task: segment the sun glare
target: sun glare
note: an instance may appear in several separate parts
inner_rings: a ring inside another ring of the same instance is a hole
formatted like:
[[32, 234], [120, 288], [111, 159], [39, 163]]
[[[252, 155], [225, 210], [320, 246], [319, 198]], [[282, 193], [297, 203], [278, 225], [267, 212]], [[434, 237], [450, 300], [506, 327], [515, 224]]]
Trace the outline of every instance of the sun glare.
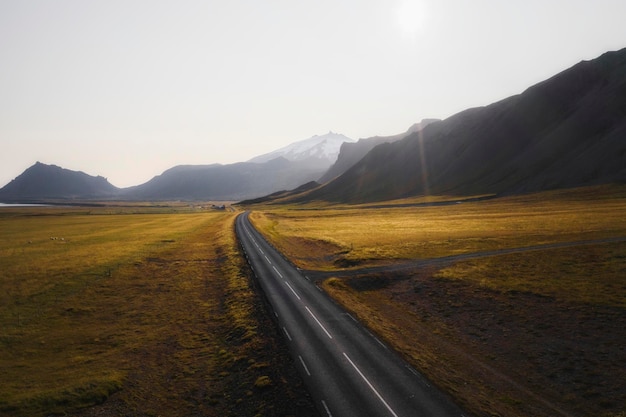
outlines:
[[410, 37], [415, 37], [423, 28], [426, 16], [426, 12], [424, 4], [418, 0], [404, 0], [397, 6], [396, 13], [396, 18], [398, 26], [402, 33]]

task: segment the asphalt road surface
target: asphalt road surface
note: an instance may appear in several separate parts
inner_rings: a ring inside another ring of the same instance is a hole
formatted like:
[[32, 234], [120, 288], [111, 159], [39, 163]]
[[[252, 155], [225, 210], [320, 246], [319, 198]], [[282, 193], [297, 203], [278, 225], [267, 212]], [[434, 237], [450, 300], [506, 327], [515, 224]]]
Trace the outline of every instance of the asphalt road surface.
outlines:
[[326, 294], [271, 246], [253, 227], [248, 220], [248, 212], [237, 217], [236, 226], [237, 235], [260, 285], [270, 303], [297, 366], [321, 415], [330, 417], [379, 416], [403, 417], [436, 416], [464, 416], [463, 411], [451, 401], [449, 397], [431, 385], [426, 379], [371, 333], [353, 317], [329, 298]]

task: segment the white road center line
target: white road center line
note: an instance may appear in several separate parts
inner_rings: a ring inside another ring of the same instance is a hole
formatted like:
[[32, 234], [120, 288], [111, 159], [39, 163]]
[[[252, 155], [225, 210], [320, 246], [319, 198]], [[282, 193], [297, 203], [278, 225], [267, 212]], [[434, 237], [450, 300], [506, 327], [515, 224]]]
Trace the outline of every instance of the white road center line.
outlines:
[[270, 265], [272, 264], [268, 257], [265, 255], [265, 258]]
[[294, 289], [291, 286], [287, 281], [284, 281], [285, 283], [296, 297], [297, 297], [298, 300], [302, 300], [301, 299]]
[[386, 345], [376, 337], [374, 336], [373, 335], [374, 340], [380, 345], [384, 348], [387, 349], [388, 349]]
[[287, 327], [283, 327], [284, 332], [286, 335], [289, 341], [292, 341], [292, 339], [289, 333], [286, 328]]
[[380, 394], [373, 386], [360, 370], [349, 357], [344, 351], [343, 354], [346, 359], [347, 359], [352, 366], [367, 384], [369, 387], [375, 394], [379, 399], [385, 406], [393, 416], [398, 417], [398, 416], [394, 411], [388, 404]]
[[325, 401], [323, 400], [321, 401], [328, 416], [328, 417], [332, 417], [332, 414], [329, 409]]
[[302, 357], [299, 354], [299, 359], [304, 369], [308, 376], [311, 376], [311, 374], [308, 369], [308, 368], [305, 363]]
[[278, 274], [280, 278], [283, 278], [282, 274], [279, 272], [275, 266], [273, 266], [273, 268], [277, 274]]
[[332, 338], [332, 336], [317, 318], [308, 307], [309, 306], [305, 306], [306, 309], [309, 313], [314, 319], [317, 323], [324, 331], [331, 340]]

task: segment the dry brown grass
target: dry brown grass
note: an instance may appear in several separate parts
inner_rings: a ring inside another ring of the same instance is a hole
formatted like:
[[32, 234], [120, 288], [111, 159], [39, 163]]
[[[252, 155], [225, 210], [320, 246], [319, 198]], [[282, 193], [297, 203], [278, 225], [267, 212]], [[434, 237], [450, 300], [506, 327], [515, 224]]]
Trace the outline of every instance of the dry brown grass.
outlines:
[[463, 261], [458, 262], [437, 272], [433, 278], [461, 280], [474, 286], [501, 292], [515, 292], [530, 293], [574, 303], [607, 306], [626, 309], [626, 246], [623, 241], [613, 243], [582, 245], [574, 247], [532, 251], [524, 253], [509, 254]]
[[[19, 416], [48, 415], [54, 413], [88, 416], [129, 415], [143, 416], [158, 415], [178, 416], [201, 415], [312, 414], [299, 379], [293, 370], [284, 347], [277, 342], [273, 326], [250, 285], [247, 268], [239, 252], [233, 232], [234, 213], [154, 210], [140, 208], [129, 209], [105, 208], [95, 210], [46, 208], [0, 212], [0, 274], [2, 286], [0, 312], [0, 414]], [[271, 383], [260, 387], [254, 383], [264, 375]]]
[[386, 264], [409, 259], [423, 259], [489, 250], [529, 246], [541, 244], [603, 238], [626, 235], [626, 222], [623, 214], [626, 210], [626, 199], [622, 197], [622, 190], [605, 192], [601, 188], [595, 192], [584, 190], [577, 193], [549, 193], [433, 207], [396, 207], [367, 209], [346, 207], [321, 209], [292, 208], [270, 209], [253, 213], [251, 219], [266, 235], [301, 267], [313, 269], [333, 269], [339, 264], [360, 266]]

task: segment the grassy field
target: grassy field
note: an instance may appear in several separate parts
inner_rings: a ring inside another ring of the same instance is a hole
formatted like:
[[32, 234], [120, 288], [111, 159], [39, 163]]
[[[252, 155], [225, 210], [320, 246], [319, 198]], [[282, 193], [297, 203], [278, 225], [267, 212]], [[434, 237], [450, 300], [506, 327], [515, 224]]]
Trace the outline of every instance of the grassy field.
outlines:
[[340, 271], [322, 284], [323, 288], [459, 402], [468, 412], [481, 416], [626, 416], [626, 378], [624, 342], [626, 338], [626, 242], [601, 243], [602, 239], [626, 236], [626, 188], [612, 186], [511, 197], [434, 207], [393, 205], [384, 208], [324, 207], [269, 207], [254, 213], [252, 219], [273, 243], [304, 268], [325, 270], [350, 269], [459, 254], [563, 242], [598, 241], [594, 243], [500, 255], [441, 264], [424, 262], [424, 268], [400, 272], [385, 272], [342, 277]]
[[278, 343], [274, 327], [253, 289], [233, 231], [235, 213], [200, 211], [186, 207], [145, 207], [60, 208], [3, 208], [0, 213], [0, 415], [37, 416], [56, 414], [88, 416], [129, 415], [137, 416], [244, 415], [314, 415], [284, 347]]
[[270, 208], [252, 213], [251, 220], [286, 253], [302, 267], [314, 269], [333, 269], [337, 267], [379, 265], [410, 259], [421, 259], [504, 248], [512, 248], [550, 243], [602, 238], [626, 235], [626, 222], [624, 218], [626, 196], [623, 190], [597, 188], [579, 191], [575, 193], [556, 192], [434, 207], [410, 206], [379, 208], [348, 207], [319, 209], [315, 207]]

